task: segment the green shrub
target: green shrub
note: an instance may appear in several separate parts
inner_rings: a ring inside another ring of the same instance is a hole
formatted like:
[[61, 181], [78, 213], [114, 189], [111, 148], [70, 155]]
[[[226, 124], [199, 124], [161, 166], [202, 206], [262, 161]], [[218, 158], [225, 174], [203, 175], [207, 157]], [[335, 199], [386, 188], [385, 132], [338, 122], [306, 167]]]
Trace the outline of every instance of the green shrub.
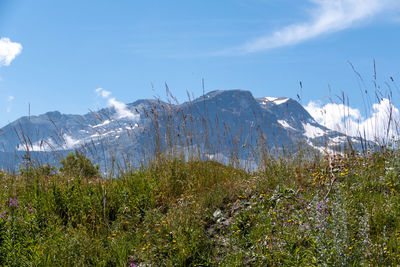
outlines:
[[61, 166], [60, 168], [60, 172], [61, 172], [68, 176], [87, 178], [95, 177], [99, 176], [99, 167], [98, 165], [94, 166], [94, 164], [85, 156], [81, 152], [75, 151], [75, 153], [68, 154], [66, 158], [60, 161]]

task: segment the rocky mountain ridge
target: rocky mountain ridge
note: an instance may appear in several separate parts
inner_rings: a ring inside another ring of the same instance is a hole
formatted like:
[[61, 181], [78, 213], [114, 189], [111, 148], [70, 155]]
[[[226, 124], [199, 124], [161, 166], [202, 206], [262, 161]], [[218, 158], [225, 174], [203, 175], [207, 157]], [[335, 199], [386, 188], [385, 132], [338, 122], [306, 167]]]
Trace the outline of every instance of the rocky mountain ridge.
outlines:
[[42, 164], [48, 162], [55, 165], [63, 156], [77, 149], [81, 150], [104, 169], [137, 166], [159, 153], [181, 153], [186, 157], [197, 156], [203, 159], [213, 159], [227, 163], [233, 160], [242, 163], [251, 160], [253, 165], [264, 150], [277, 155], [287, 152], [296, 152], [300, 147], [323, 152], [340, 150], [347, 145], [359, 150], [363, 145], [363, 139], [351, 137], [329, 129], [317, 123], [305, 109], [295, 100], [283, 97], [272, 97], [254, 98], [250, 91], [238, 90], [219, 90], [210, 92], [196, 99], [180, 104], [169, 103], [158, 100], [141, 100], [125, 105], [123, 112], [112, 107], [81, 115], [69, 115], [54, 111], [37, 116], [23, 117], [0, 129], [0, 168], [12, 169], [28, 160]]

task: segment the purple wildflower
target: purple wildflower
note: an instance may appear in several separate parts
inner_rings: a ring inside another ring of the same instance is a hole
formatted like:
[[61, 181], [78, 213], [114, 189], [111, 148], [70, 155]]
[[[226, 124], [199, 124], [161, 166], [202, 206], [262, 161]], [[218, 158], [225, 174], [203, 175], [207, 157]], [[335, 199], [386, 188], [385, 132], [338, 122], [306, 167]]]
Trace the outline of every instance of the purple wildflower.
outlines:
[[10, 198], [9, 203], [9, 207], [13, 207], [13, 205], [16, 209], [18, 206], [18, 202], [16, 198], [14, 199]]
[[323, 201], [317, 204], [317, 208], [320, 213], [323, 213], [328, 214], [329, 206], [326, 202], [326, 200]]

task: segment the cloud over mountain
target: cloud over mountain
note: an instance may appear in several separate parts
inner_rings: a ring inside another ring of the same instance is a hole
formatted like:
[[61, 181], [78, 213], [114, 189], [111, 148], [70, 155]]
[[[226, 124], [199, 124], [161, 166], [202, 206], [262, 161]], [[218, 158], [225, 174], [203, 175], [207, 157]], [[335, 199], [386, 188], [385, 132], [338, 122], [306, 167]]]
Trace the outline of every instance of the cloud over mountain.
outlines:
[[399, 109], [392, 104], [389, 99], [384, 98], [378, 103], [373, 104], [367, 117], [363, 117], [358, 109], [355, 109], [343, 104], [330, 103], [323, 105], [323, 103], [311, 101], [305, 108], [317, 122], [326, 127], [352, 136], [361, 136], [369, 140], [387, 141], [393, 137], [397, 138], [400, 136], [399, 132], [400, 114]]
[[107, 99], [107, 103], [109, 107], [113, 107], [115, 109], [116, 113], [116, 119], [121, 119], [125, 118], [128, 119], [135, 120], [139, 119], [139, 115], [135, 114], [131, 111], [128, 108], [123, 102], [117, 101], [114, 97], [110, 97], [112, 93], [109, 91], [105, 90], [102, 88], [97, 88], [96, 90], [95, 88], [95, 93], [105, 99]]

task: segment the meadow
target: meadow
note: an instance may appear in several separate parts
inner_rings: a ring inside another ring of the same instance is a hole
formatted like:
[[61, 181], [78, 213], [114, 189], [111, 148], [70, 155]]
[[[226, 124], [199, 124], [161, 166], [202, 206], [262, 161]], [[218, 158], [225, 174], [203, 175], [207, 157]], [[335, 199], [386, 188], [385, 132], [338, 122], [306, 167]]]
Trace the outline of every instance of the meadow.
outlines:
[[214, 266], [255, 266], [386, 265], [400, 265], [400, 192], [400, 155], [397, 149], [387, 148], [378, 152], [350, 153], [333, 156], [316, 155], [312, 157], [301, 155], [280, 158], [265, 156], [259, 170], [251, 173], [215, 162], [209, 161], [184, 160], [177, 157], [160, 156], [158, 160], [146, 167], [122, 173], [117, 178], [101, 178], [96, 167], [84, 156], [78, 152], [67, 157], [59, 169], [50, 166], [28, 167], [21, 169], [19, 174], [0, 173], [0, 264], [4, 266]]

